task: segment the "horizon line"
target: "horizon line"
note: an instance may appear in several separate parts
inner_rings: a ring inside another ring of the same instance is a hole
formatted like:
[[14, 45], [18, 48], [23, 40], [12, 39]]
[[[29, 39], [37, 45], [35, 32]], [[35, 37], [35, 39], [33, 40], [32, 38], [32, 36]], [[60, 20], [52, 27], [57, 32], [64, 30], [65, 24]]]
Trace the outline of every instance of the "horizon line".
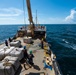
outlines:
[[[0, 24], [1, 25], [30, 25], [28, 24]], [[44, 24], [47, 25], [58, 25], [56, 24]], [[69, 25], [76, 25], [76, 24], [66, 24]], [[65, 24], [57, 24], [60, 25], [67, 25]], [[38, 25], [45, 25], [43, 24], [37, 24]], [[35, 24], [35, 25], [36, 25], [36, 24]]]

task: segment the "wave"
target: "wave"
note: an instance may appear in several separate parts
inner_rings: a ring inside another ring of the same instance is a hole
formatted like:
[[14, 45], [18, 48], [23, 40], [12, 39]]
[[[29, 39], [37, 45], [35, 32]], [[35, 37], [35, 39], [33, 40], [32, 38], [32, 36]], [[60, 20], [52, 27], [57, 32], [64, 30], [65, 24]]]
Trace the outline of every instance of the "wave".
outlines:
[[73, 50], [76, 50], [76, 44], [73, 44], [72, 47]]
[[67, 44], [70, 43], [64, 39], [61, 40]]
[[74, 50], [76, 50], [76, 44], [70, 43], [67, 41], [66, 42], [64, 38], [63, 40], [65, 43], [60, 42], [60, 44], [64, 46], [65, 47], [70, 49], [70, 48]]
[[[76, 41], [75, 39], [68, 39], [70, 38], [64, 39], [63, 37], [63, 39], [58, 37], [54, 38], [56, 37], [51, 38], [53, 37], [50, 38], [49, 36], [48, 42], [55, 45], [55, 43], [57, 47], [56, 48], [58, 49], [58, 50], [63, 48], [64, 50], [66, 47], [67, 50], [72, 49], [72, 50], [76, 50], [76, 45], [75, 41]], [[55, 48], [55, 46], [53, 47]], [[59, 46], [57, 46], [57, 45], [58, 45]]]

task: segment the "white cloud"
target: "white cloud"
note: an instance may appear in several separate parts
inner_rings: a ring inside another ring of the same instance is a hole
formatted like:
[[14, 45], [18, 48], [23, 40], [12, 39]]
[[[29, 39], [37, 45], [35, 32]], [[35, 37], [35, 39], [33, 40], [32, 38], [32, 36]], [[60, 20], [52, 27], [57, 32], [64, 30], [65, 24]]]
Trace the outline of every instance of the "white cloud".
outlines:
[[19, 18], [0, 18], [0, 25], [4, 25], [5, 23], [5, 25], [10, 24], [24, 24], [24, 19], [23, 21], [21, 17], [21, 19]]
[[[23, 10], [15, 8], [2, 8], [4, 9], [0, 8], [0, 24], [20, 24], [18, 23], [22, 24], [20, 23], [24, 24], [24, 17]], [[47, 17], [43, 15], [45, 14], [39, 14], [38, 12], [38, 23], [43, 24], [63, 24], [72, 23], [76, 23], [76, 10], [72, 9], [70, 13], [70, 15], [65, 18], [57, 17], [49, 17], [51, 16]], [[28, 19], [29, 17], [28, 18], [28, 14], [26, 11], [25, 20], [26, 18], [25, 23], [29, 23]], [[31, 13], [33, 14], [33, 20], [35, 23], [35, 18], [36, 14], [35, 13]]]
[[14, 18], [0, 18], [0, 22], [2, 20], [17, 20]]
[[65, 18], [65, 21], [71, 23], [75, 23], [76, 21], [76, 10], [72, 9], [70, 13], [70, 15]]
[[19, 16], [24, 12], [22, 10], [15, 8], [0, 8], [0, 17], [10, 17], [15, 16]]

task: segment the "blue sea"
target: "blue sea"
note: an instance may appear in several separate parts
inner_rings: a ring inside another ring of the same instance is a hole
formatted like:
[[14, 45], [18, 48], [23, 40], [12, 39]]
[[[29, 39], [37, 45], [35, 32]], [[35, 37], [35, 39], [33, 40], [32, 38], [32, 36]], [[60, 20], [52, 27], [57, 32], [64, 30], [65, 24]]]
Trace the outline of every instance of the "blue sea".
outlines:
[[[69, 25], [65, 24], [55, 24], [51, 25], [53, 24], [49, 25], [51, 24], [47, 25], [49, 24], [46, 25], [47, 29], [47, 40], [49, 43], [50, 45], [51, 43], [51, 48], [55, 54], [57, 58], [57, 60], [59, 64], [61, 70], [63, 74], [64, 75], [76, 75], [76, 25], [74, 24], [75, 25], [69, 24], [71, 25], [67, 24]], [[8, 37], [13, 37], [16, 33], [19, 26], [22, 26], [20, 25], [1, 25], [0, 28], [0, 43], [4, 41], [4, 40], [10, 38]]]

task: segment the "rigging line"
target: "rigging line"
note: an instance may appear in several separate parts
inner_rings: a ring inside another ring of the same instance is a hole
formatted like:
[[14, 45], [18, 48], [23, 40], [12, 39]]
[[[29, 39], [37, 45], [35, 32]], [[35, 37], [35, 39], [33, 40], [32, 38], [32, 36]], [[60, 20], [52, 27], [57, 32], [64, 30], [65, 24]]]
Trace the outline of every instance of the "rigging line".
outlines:
[[26, 24], [25, 12], [25, 6], [24, 2], [25, 4], [24, 0], [23, 1], [23, 7], [24, 19], [24, 24]]
[[37, 24], [37, 9], [36, 11], [36, 26]]

